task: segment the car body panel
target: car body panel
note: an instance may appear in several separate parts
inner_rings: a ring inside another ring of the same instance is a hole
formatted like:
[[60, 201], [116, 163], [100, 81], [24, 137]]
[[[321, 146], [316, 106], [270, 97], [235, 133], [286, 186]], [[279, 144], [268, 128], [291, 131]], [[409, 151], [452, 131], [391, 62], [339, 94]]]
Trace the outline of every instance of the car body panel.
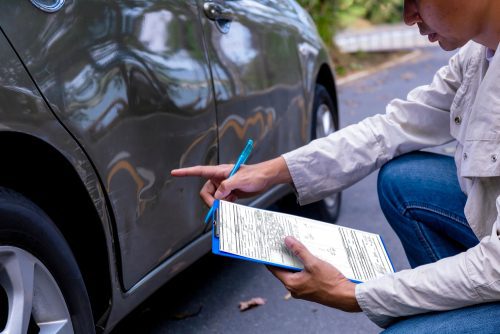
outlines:
[[50, 109], [3, 34], [0, 34], [0, 97], [0, 133], [14, 132], [34, 137], [48, 144], [66, 158], [75, 169], [93, 202], [103, 226], [106, 241], [109, 266], [109, 277], [102, 277], [103, 281], [108, 278], [112, 283], [111, 299], [109, 304], [110, 308], [101, 318], [96, 320], [105, 333], [112, 329], [115, 324], [168, 280], [183, 270], [210, 249], [211, 243], [210, 233], [206, 233], [195, 240], [143, 277], [128, 291], [124, 291], [121, 284], [121, 275], [118, 271], [117, 262], [118, 258], [116, 253], [111, 219], [112, 213], [108, 212], [105, 197], [105, 192], [101, 186], [99, 178], [85, 153], [76, 141], [55, 116]]
[[[90, 198], [101, 223], [106, 243], [107, 253], [102, 255], [108, 257], [108, 263], [112, 264], [109, 268], [109, 275], [101, 279], [119, 282], [119, 277], [115, 265], [116, 261], [112, 228], [103, 190], [99, 178], [87, 156], [77, 142], [54, 115], [10, 45], [4, 34], [0, 32], [0, 134], [15, 134], [19, 136], [28, 136], [45, 143], [51, 147], [66, 159], [78, 175]], [[120, 284], [112, 284], [114, 299], [121, 298], [121, 289]], [[50, 164], [50, 161], [38, 161], [32, 165], [34, 173], [43, 164]], [[3, 142], [2, 145], [15, 145], [15, 143], [7, 143]], [[54, 180], [54, 183], [63, 182], [66, 180]]]
[[[69, 0], [60, 12], [48, 14], [33, 7], [26, 0], [24, 6], [18, 4], [4, 5], [4, 12], [16, 11], [15, 19], [30, 23], [22, 26], [11, 23], [6, 15], [0, 15], [3, 26], [16, 49], [56, 114], [77, 138], [96, 166], [110, 200], [116, 224], [124, 289], [129, 289], [150, 271], [189, 242], [201, 235], [205, 227], [202, 218], [205, 208], [197, 196], [202, 180], [170, 178], [169, 170], [180, 166], [215, 163], [217, 157], [216, 122], [210, 75], [202, 40], [201, 26], [196, 24], [199, 18], [197, 5], [191, 1], [166, 0], [160, 1], [115, 1]], [[192, 208], [178, 211], [187, 202], [192, 204]], [[10, 31], [13, 26], [22, 31]], [[31, 36], [22, 39], [16, 36]]]
[[[67, 0], [61, 10], [54, 13], [43, 12], [27, 1], [0, 0], [0, 26], [10, 42], [0, 37], [0, 116], [0, 131], [15, 131], [39, 138], [59, 151], [74, 167], [93, 201], [102, 223], [106, 239], [112, 289], [109, 311], [98, 322], [106, 333], [128, 313], [169, 279], [184, 269], [210, 249], [210, 236], [202, 219], [207, 210], [197, 194], [204, 181], [196, 178], [173, 179], [169, 174], [170, 169], [194, 165], [234, 162], [249, 137], [257, 142], [249, 163], [268, 159], [306, 143], [310, 138], [310, 113], [316, 79], [321, 66], [331, 66], [328, 55], [308, 17], [292, 0], [215, 0], [231, 10], [233, 18], [228, 31], [223, 33], [203, 12], [204, 0], [163, 0], [141, 1]], [[264, 195], [246, 202], [251, 205], [266, 206], [291, 190], [288, 186], [281, 186]]]
[[[49, 144], [68, 160], [78, 174], [86, 188], [106, 231], [110, 231], [107, 208], [103, 197], [104, 192], [100, 185], [99, 180], [92, 166], [84, 152], [78, 144], [55, 117], [40, 94], [24, 67], [17, 57], [4, 35], [0, 33], [0, 102], [0, 133], [13, 132], [34, 137]], [[108, 235], [109, 245], [111, 245], [110, 233]]]
[[[213, 21], [202, 15], [202, 20], [210, 63], [213, 73], [219, 131], [219, 145], [225, 149], [220, 151], [220, 163], [234, 163], [243, 146], [235, 143], [245, 142], [247, 138], [252, 138], [256, 144], [249, 162], [264, 161], [307, 142], [307, 136], [297, 136], [298, 131], [307, 121], [300, 62], [299, 63], [296, 39], [299, 33], [295, 26], [291, 23], [295, 18], [295, 13], [286, 1], [248, 0], [235, 0], [231, 1], [214, 1], [231, 13], [229, 22]], [[199, 0], [200, 7], [209, 1]], [[225, 25], [225, 33], [221, 32], [220, 25]]]
[[[314, 93], [318, 79], [319, 73], [322, 67], [326, 67], [334, 85], [335, 81], [334, 65], [325, 45], [318, 33], [314, 22], [309, 13], [294, 0], [282, 0], [288, 2], [295, 10], [297, 19], [294, 22], [300, 32], [297, 38], [297, 45], [299, 52], [299, 57], [301, 65], [303, 81], [303, 85], [307, 102], [307, 110], [312, 110], [313, 100]], [[338, 104], [335, 87], [328, 87], [336, 105]], [[304, 129], [304, 131], [310, 131], [310, 129]]]

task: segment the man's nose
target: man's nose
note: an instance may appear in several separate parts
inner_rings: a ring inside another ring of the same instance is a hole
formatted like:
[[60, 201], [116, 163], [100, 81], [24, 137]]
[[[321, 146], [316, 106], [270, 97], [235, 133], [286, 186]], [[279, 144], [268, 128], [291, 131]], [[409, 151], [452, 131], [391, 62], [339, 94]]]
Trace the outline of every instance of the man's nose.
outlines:
[[404, 3], [404, 12], [403, 16], [405, 24], [409, 25], [410, 26], [414, 25], [414, 24], [422, 22], [422, 20], [419, 14], [416, 4], [415, 0], [405, 0]]

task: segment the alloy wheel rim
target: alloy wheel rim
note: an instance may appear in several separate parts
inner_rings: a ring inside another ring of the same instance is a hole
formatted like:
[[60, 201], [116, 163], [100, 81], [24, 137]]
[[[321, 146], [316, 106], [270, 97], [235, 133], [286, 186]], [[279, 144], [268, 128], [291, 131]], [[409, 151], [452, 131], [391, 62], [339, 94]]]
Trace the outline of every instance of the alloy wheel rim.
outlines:
[[59, 334], [74, 333], [69, 311], [61, 291], [57, 283], [43, 263], [31, 254], [20, 248], [11, 246], [0, 246], [0, 286], [4, 291], [7, 298], [7, 320], [6, 325], [2, 333], [27, 333], [30, 325], [30, 321], [35, 323], [40, 329], [40, 333], [49, 334]]
[[338, 211], [338, 206], [340, 193], [335, 193], [331, 195], [324, 198], [323, 201], [325, 205], [325, 208], [328, 212], [330, 216], [336, 215]]
[[[321, 138], [330, 135], [336, 131], [333, 116], [329, 106], [325, 104], [321, 104], [318, 108], [316, 114], [316, 138]], [[326, 209], [331, 216], [335, 215], [338, 211], [338, 206], [340, 193], [336, 193], [331, 195], [324, 198], [323, 200]]]
[[321, 104], [318, 108], [316, 115], [317, 119], [316, 120], [316, 138], [319, 138], [327, 136], [334, 132], [335, 132], [334, 122], [332, 114], [330, 108], [325, 104]]

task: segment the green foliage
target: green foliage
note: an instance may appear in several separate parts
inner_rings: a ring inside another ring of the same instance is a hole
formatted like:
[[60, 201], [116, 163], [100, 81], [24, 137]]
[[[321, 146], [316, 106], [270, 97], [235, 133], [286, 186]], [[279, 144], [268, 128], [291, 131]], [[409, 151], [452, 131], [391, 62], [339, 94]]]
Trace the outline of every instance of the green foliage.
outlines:
[[323, 39], [328, 45], [332, 45], [332, 37], [338, 29], [345, 28], [354, 21], [358, 19], [366, 19], [373, 23], [383, 23], [396, 22], [401, 20], [403, 4], [403, 0], [297, 0], [312, 16], [318, 28], [319, 33]]

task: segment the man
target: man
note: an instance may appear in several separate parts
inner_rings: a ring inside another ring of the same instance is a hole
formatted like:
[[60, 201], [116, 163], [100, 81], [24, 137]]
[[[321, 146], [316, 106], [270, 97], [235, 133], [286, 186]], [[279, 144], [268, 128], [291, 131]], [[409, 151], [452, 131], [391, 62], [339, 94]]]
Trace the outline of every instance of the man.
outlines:
[[[500, 56], [495, 54], [500, 42], [500, 0], [405, 0], [404, 19], [408, 25], [417, 25], [421, 33], [447, 51], [463, 47], [450, 61], [448, 65], [438, 71], [430, 85], [417, 88], [408, 94], [407, 100], [394, 100], [387, 107], [386, 114], [374, 116], [273, 160], [243, 167], [231, 178], [227, 180], [231, 165], [196, 167], [172, 171], [173, 176], [198, 175], [209, 179], [199, 194], [209, 206], [215, 198], [236, 198], [261, 192], [278, 183], [293, 183], [301, 204], [312, 202], [352, 184], [384, 164], [379, 174], [378, 189], [381, 206], [386, 217], [400, 238], [413, 268], [357, 285], [350, 282], [334, 267], [316, 258], [298, 241], [288, 236], [284, 243], [304, 262], [305, 270], [296, 273], [274, 268], [269, 268], [294, 296], [351, 312], [364, 311], [372, 321], [391, 332], [465, 332], [500, 333]], [[455, 159], [435, 154], [414, 151], [448, 142], [457, 139]]]

